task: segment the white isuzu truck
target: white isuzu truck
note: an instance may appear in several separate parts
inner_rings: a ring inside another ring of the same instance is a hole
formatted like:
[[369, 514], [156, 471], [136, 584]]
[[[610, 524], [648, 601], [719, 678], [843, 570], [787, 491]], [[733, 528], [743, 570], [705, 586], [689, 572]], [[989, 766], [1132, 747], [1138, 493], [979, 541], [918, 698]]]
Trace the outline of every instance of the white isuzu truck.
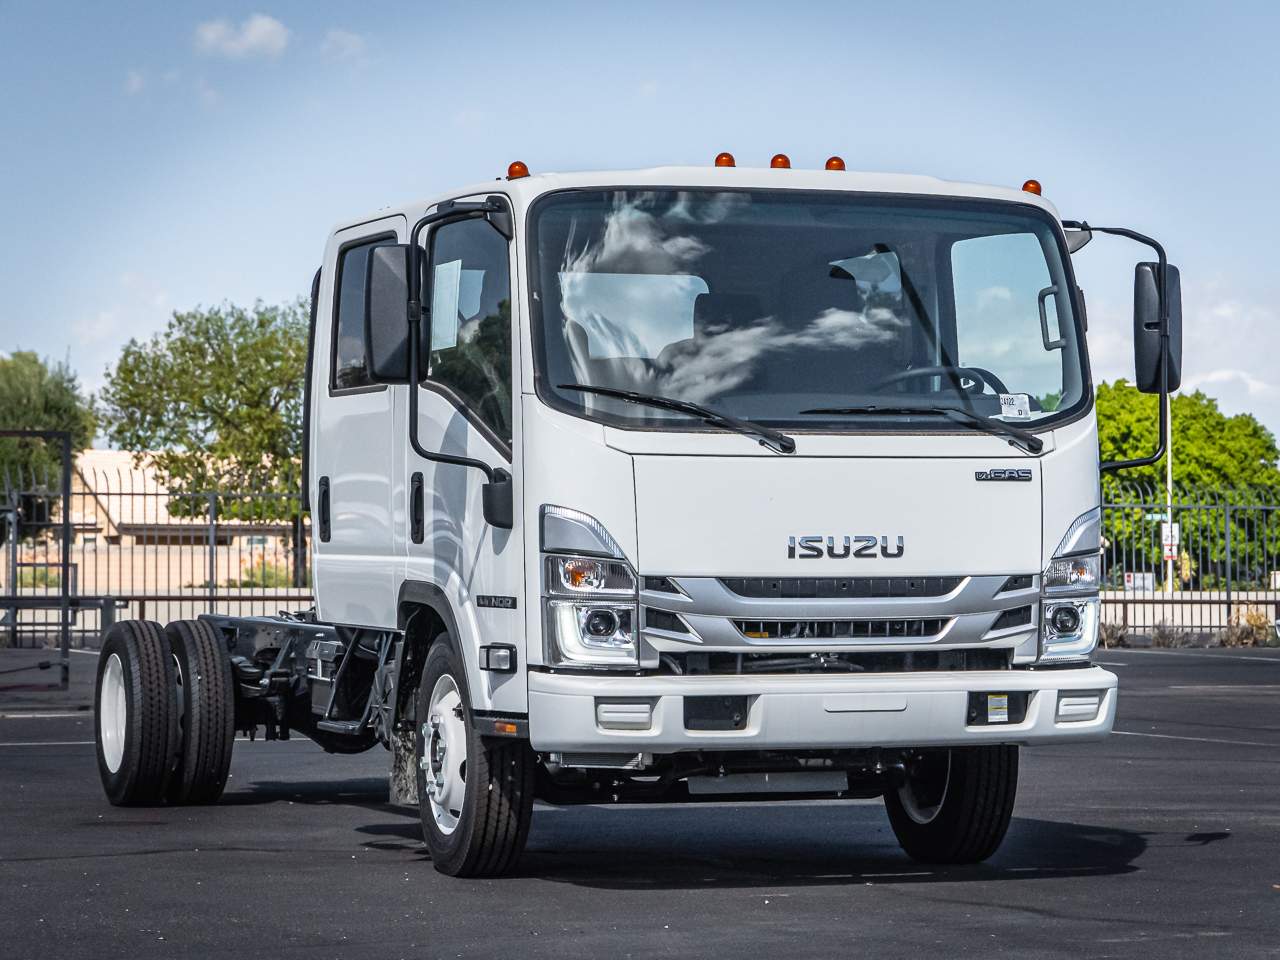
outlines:
[[[779, 154], [768, 168], [740, 169], [726, 153], [708, 167], [538, 176], [513, 163], [506, 178], [343, 223], [332, 232], [314, 285], [304, 465], [313, 536], [315, 610], [266, 618], [207, 617], [168, 625], [123, 621], [105, 635], [96, 697], [99, 769], [112, 803], [213, 801], [223, 791], [236, 729], [283, 738], [298, 730], [332, 753], [387, 747], [393, 800], [419, 805], [425, 842], [438, 870], [457, 875], [499, 874], [517, 862], [536, 798], [550, 803], [681, 802], [710, 797], [884, 797], [891, 826], [908, 855], [927, 862], [978, 862], [998, 849], [1014, 808], [1020, 747], [1100, 739], [1113, 727], [1117, 677], [1090, 662], [1099, 626], [1100, 462], [1083, 304], [1070, 258], [1098, 229], [1150, 245], [1158, 257], [1135, 270], [1135, 384], [1162, 397], [1180, 381], [1179, 277], [1156, 242], [1128, 230], [1063, 221], [1032, 180], [1020, 190], [846, 171], [840, 158], [803, 172]], [[1117, 467], [1156, 462], [1168, 436], [1163, 403], [1158, 450]]]

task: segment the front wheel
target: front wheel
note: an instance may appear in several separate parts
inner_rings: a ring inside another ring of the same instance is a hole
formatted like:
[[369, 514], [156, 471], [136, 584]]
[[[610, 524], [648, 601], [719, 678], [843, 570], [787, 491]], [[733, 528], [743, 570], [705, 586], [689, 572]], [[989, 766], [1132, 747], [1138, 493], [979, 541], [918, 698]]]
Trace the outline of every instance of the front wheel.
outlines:
[[891, 825], [902, 848], [911, 858], [927, 863], [950, 864], [979, 863], [994, 854], [1006, 834], [1015, 801], [1018, 772], [1018, 746], [1007, 745], [917, 750], [906, 759], [904, 784], [884, 795]]
[[524, 848], [532, 812], [535, 759], [527, 741], [481, 737], [474, 726], [465, 670], [447, 633], [434, 640], [426, 659], [416, 699], [415, 759], [421, 822], [425, 842], [437, 870], [451, 876], [495, 876], [506, 872], [515, 864]]

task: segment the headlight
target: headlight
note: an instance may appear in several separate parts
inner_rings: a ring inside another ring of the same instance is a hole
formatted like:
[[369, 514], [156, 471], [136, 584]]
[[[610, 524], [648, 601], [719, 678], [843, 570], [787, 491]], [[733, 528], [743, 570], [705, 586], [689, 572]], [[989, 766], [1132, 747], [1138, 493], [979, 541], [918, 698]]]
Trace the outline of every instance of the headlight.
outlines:
[[1101, 572], [1101, 557], [1096, 551], [1073, 556], [1053, 558], [1043, 572], [1039, 662], [1087, 660], [1096, 646], [1098, 631], [1100, 601], [1098, 595]]
[[569, 666], [600, 667], [620, 666], [633, 668], [637, 666], [635, 628], [636, 606], [605, 603], [600, 601], [584, 603], [551, 599], [548, 603], [548, 631], [553, 643], [550, 651], [552, 662]]
[[637, 634], [638, 616], [638, 579], [616, 542], [596, 519], [577, 511], [550, 505], [543, 507], [541, 539], [544, 553], [544, 594], [547, 663], [554, 665], [589, 668], [635, 668], [639, 666]]
[[1088, 554], [1080, 556], [1053, 559], [1045, 570], [1043, 577], [1043, 592], [1047, 595], [1070, 595], [1096, 592], [1099, 588], [1101, 557], [1097, 554]]
[[1099, 598], [1093, 597], [1057, 601], [1044, 603], [1041, 631], [1041, 647], [1040, 662], [1088, 659], [1096, 645], [1098, 632]]

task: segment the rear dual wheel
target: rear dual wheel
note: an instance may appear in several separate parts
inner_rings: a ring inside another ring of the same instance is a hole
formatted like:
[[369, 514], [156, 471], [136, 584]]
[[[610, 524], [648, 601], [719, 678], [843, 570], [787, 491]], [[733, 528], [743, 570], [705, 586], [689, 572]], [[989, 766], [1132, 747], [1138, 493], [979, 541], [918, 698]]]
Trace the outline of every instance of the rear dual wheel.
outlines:
[[95, 743], [100, 776], [109, 801], [115, 805], [214, 802], [226, 784], [234, 735], [234, 697], [229, 660], [216, 630], [201, 621], [181, 621], [166, 628], [149, 621], [121, 621], [107, 630], [100, 655], [95, 696]]

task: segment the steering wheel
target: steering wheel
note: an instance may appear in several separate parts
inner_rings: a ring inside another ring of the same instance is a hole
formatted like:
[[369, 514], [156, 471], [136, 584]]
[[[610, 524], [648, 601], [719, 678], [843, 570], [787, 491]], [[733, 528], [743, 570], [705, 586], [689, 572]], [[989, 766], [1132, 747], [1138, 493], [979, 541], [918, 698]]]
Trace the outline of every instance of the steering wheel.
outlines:
[[[984, 385], [990, 385], [995, 392], [1007, 394], [1010, 392], [1001, 379], [991, 372], [983, 368], [969, 366], [963, 367], [947, 365], [939, 365], [915, 368], [897, 372], [883, 378], [872, 387], [872, 391], [879, 392], [885, 387], [903, 381], [927, 377], [941, 377], [959, 392], [975, 394], [982, 393]], [[971, 381], [968, 387], [961, 385], [961, 379]]]

